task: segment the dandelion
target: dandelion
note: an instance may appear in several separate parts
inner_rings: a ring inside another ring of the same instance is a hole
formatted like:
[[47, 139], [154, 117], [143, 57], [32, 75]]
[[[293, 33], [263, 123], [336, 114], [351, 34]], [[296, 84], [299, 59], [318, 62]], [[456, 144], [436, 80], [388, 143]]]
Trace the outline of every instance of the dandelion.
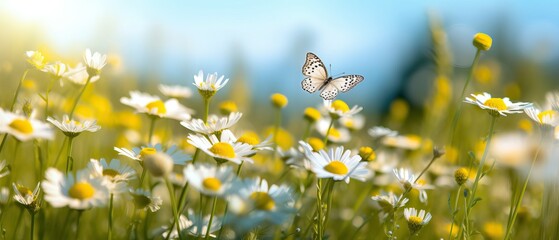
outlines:
[[169, 85], [159, 84], [158, 88], [162, 94], [168, 97], [173, 98], [181, 99], [182, 98], [188, 98], [192, 96], [192, 92], [190, 88], [184, 86], [178, 85]]
[[94, 207], [99, 207], [103, 206], [107, 203], [109, 196], [109, 189], [106, 180], [102, 178], [93, 178], [88, 170], [82, 170], [77, 172], [77, 176], [75, 177], [71, 174], [64, 176], [61, 172], [54, 168], [48, 168], [45, 174], [45, 180], [42, 181], [41, 186], [44, 192], [44, 198], [53, 207], [58, 208], [67, 206], [72, 209], [83, 210]]
[[211, 135], [208, 137], [199, 134], [195, 135], [188, 135], [188, 142], [197, 148], [203, 151], [208, 155], [212, 157], [219, 162], [230, 161], [236, 164], [240, 164], [243, 162], [247, 161], [251, 163], [254, 162], [248, 156], [253, 155], [256, 151], [252, 150], [252, 146], [248, 144], [237, 142], [234, 136], [230, 131], [227, 130], [222, 132], [220, 139], [215, 135]]
[[432, 217], [430, 213], [426, 213], [426, 211], [424, 210], [420, 210], [418, 214], [417, 210], [414, 208], [407, 208], [405, 209], [404, 210], [404, 215], [408, 223], [408, 228], [410, 231], [411, 235], [413, 235], [419, 232], [422, 228], [424, 226], [429, 223]]
[[195, 165], [189, 165], [184, 168], [184, 175], [189, 183], [196, 189], [202, 193], [207, 196], [217, 196], [222, 197], [235, 191], [235, 174], [230, 166], [214, 166], [207, 164], [197, 164]]
[[14, 136], [17, 140], [22, 141], [27, 141], [33, 139], [46, 139], [51, 140], [54, 138], [54, 134], [49, 124], [40, 121], [32, 118], [28, 118], [22, 115], [10, 112], [5, 111], [0, 108], [0, 132], [8, 134]]
[[120, 102], [128, 106], [132, 107], [139, 113], [144, 113], [151, 117], [167, 118], [171, 119], [180, 120], [189, 120], [194, 111], [186, 107], [179, 103], [177, 99], [170, 99], [164, 102], [159, 98], [159, 97], [137, 91], [130, 91], [130, 98], [122, 97], [120, 100]]
[[82, 122], [74, 120], [70, 120], [69, 115], [64, 115], [62, 121], [59, 121], [51, 117], [48, 117], [47, 120], [61, 130], [66, 136], [71, 137], [75, 137], [79, 135], [85, 131], [91, 132], [95, 132], [101, 129], [97, 124], [95, 120], [87, 120]]
[[132, 197], [136, 208], [141, 209], [148, 209], [152, 212], [155, 212], [159, 210], [162, 204], [162, 199], [158, 196], [153, 196], [151, 192], [141, 189], [138, 189], [134, 190], [130, 190], [130, 194]]
[[201, 119], [193, 119], [181, 122], [180, 124], [186, 128], [196, 133], [207, 135], [218, 133], [230, 128], [234, 125], [239, 121], [243, 114], [239, 112], [234, 112], [225, 117], [219, 117], [215, 115], [212, 115], [205, 121]]
[[488, 110], [491, 115], [495, 117], [500, 116], [506, 116], [506, 114], [521, 113], [525, 109], [531, 106], [531, 103], [522, 102], [514, 103], [509, 100], [509, 98], [494, 98], [488, 93], [484, 93], [482, 94], [471, 94], [472, 98], [466, 98], [464, 102], [476, 105], [483, 109]]

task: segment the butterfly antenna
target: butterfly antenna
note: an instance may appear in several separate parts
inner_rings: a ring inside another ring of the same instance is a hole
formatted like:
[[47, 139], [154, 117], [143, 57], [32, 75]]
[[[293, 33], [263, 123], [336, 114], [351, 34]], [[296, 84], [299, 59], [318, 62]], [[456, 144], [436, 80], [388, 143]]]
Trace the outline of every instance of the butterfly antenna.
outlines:
[[330, 73], [332, 73], [331, 66], [331, 64], [329, 64], [329, 69], [330, 67], [329, 71], [330, 69]]

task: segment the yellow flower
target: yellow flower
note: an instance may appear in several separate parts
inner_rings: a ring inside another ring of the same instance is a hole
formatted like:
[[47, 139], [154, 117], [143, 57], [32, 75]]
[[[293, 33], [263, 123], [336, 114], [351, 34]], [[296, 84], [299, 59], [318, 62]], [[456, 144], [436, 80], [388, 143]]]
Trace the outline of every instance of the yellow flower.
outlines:
[[288, 103], [288, 100], [286, 96], [282, 94], [278, 93], [274, 93], [276, 94], [271, 95], [270, 99], [272, 103], [275, 107], [280, 109], [285, 107]]
[[321, 113], [316, 109], [311, 107], [309, 107], [304, 110], [304, 118], [310, 122], [314, 122], [318, 121], [321, 117]]
[[230, 100], [226, 101], [224, 101], [219, 104], [219, 107], [221, 114], [226, 115], [228, 115], [233, 112], [238, 112], [238, 108], [235, 102]]
[[395, 120], [398, 121], [402, 121], [406, 119], [408, 115], [409, 111], [409, 105], [405, 100], [401, 99], [396, 99], [391, 103], [390, 108], [390, 117]]
[[473, 45], [480, 50], [487, 51], [491, 48], [492, 44], [492, 38], [488, 35], [484, 33], [477, 33], [474, 37], [473, 41]]
[[[294, 142], [294, 140], [290, 133], [284, 129], [280, 128], [279, 128], [277, 132], [277, 136], [271, 139], [275, 139], [276, 143], [281, 149], [286, 150], [293, 146]], [[265, 131], [265, 135], [268, 136], [272, 135], [274, 132], [275, 127], [270, 127]]]
[[489, 239], [503, 239], [504, 235], [504, 230], [503, 225], [497, 222], [488, 222], [483, 225], [483, 231], [485, 236]]

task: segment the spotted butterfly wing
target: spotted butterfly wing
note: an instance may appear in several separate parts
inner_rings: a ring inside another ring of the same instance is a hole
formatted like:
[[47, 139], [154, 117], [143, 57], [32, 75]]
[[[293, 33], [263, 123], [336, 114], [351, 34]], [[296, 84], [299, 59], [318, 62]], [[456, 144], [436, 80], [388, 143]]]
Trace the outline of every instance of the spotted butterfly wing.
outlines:
[[322, 87], [326, 82], [328, 78], [328, 74], [324, 64], [315, 54], [309, 52], [306, 56], [306, 61], [302, 68], [302, 73], [306, 77], [301, 83], [303, 89], [308, 92], [313, 93]]

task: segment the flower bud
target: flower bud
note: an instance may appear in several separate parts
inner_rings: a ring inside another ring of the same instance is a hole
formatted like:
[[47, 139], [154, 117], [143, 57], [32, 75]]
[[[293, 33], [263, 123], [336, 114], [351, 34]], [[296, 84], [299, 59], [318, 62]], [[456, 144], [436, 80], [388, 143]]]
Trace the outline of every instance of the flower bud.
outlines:
[[278, 93], [274, 93], [270, 98], [273, 105], [278, 108], [283, 108], [288, 104], [288, 100], [286, 96], [282, 94]]
[[172, 171], [173, 167], [173, 161], [171, 157], [167, 154], [163, 153], [156, 153], [154, 154], [146, 155], [143, 161], [143, 167], [147, 169], [154, 177], [163, 177], [167, 175]]
[[480, 50], [487, 51], [491, 48], [492, 44], [492, 38], [488, 35], [484, 33], [477, 33], [474, 37], [473, 41], [473, 45]]

